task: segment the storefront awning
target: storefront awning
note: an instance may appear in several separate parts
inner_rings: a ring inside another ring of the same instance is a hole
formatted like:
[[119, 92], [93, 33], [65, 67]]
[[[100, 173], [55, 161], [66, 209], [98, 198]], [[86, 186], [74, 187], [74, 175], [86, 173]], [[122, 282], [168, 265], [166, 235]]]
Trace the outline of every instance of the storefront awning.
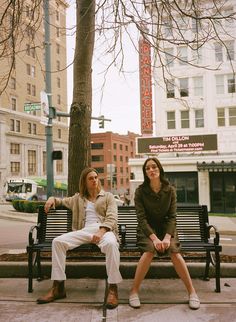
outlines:
[[205, 162], [199, 163], [201, 162], [197, 162], [197, 169], [200, 171], [218, 172], [231, 172], [235, 171], [236, 173], [236, 162], [234, 161], [227, 162], [223, 161], [219, 162], [215, 162], [213, 161], [208, 163], [204, 161]]

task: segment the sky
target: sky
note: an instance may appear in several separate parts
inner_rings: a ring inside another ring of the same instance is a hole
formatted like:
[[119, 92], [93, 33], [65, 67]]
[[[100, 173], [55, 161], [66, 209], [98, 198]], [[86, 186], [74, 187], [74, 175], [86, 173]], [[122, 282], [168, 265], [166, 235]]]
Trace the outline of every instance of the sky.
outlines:
[[[94, 133], [110, 131], [121, 134], [125, 134], [129, 131], [136, 133], [140, 133], [140, 109], [139, 74], [138, 65], [139, 67], [138, 55], [134, 48], [128, 41], [124, 41], [125, 55], [125, 75], [119, 72], [117, 68], [113, 65], [106, 77], [106, 83], [103, 91], [102, 88], [104, 81], [104, 74], [105, 64], [109, 64], [111, 61], [109, 57], [105, 58], [101, 56], [96, 48], [94, 49], [93, 70], [93, 101], [92, 116], [96, 118], [103, 114], [106, 119], [111, 119], [111, 121], [105, 122], [105, 128], [100, 130], [98, 121], [92, 119], [91, 126], [91, 132]], [[75, 44], [74, 35], [74, 28], [73, 31], [67, 31], [67, 62], [69, 66], [73, 60]], [[67, 10], [67, 27], [73, 27], [75, 24], [75, 12], [74, 1], [72, 0], [67, 2], [71, 5]], [[72, 66], [68, 68], [67, 83], [68, 81], [68, 106], [70, 106], [72, 101], [73, 83], [73, 68]]]

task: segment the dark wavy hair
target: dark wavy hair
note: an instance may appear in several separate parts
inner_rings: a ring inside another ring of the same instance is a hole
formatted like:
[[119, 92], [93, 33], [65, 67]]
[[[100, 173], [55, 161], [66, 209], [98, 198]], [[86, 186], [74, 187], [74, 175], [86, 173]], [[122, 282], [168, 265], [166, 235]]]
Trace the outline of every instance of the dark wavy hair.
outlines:
[[155, 157], [148, 157], [150, 158], [146, 159], [144, 163], [142, 168], [143, 172], [144, 180], [143, 184], [145, 185], [149, 185], [150, 181], [146, 173], [146, 166], [147, 162], [151, 160], [155, 162], [159, 169], [160, 173], [160, 180], [162, 184], [167, 185], [169, 184], [169, 182], [165, 177], [164, 169], [163, 168], [159, 160]]
[[[79, 192], [82, 197], [88, 197], [89, 195], [87, 188], [86, 181], [87, 175], [92, 172], [95, 172], [98, 176], [98, 172], [94, 168], [86, 167], [81, 173], [79, 184]], [[101, 183], [99, 179], [98, 180], [98, 194], [101, 190]]]

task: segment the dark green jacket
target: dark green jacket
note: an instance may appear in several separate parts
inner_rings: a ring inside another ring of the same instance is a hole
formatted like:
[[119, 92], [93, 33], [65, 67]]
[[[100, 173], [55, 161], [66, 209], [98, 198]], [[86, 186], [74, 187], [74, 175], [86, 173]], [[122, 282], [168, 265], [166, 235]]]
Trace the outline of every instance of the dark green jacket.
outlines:
[[163, 185], [159, 193], [155, 193], [150, 187], [151, 186], [142, 184], [136, 189], [135, 194], [135, 204], [137, 216], [138, 224], [138, 232], [142, 233], [148, 237], [154, 232], [159, 238], [163, 239], [166, 233], [167, 233], [174, 237], [176, 232], [176, 192], [173, 186], [169, 185]]

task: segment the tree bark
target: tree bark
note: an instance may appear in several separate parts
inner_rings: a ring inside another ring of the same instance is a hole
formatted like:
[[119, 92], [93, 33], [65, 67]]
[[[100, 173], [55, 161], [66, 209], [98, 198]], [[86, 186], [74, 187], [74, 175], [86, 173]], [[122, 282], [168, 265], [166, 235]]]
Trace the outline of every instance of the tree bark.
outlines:
[[71, 106], [70, 115], [69, 142], [68, 173], [68, 195], [70, 196], [79, 191], [78, 190], [80, 173], [85, 167], [90, 166], [91, 160], [91, 130], [92, 98], [92, 62], [95, 34], [95, 0], [77, 0], [77, 15], [76, 38], [76, 42], [74, 62], [74, 76], [73, 101]]

